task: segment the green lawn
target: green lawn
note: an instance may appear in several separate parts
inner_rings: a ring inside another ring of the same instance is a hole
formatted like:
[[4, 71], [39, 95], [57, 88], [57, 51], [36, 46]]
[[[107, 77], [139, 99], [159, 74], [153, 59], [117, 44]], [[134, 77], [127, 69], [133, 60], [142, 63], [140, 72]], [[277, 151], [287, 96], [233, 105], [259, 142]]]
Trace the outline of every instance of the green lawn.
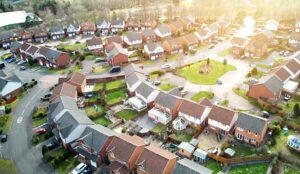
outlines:
[[205, 91], [201, 91], [197, 93], [191, 97], [191, 100], [198, 102], [199, 101], [203, 98], [212, 99], [214, 97], [214, 93]]
[[213, 174], [217, 174], [218, 172], [222, 170], [222, 167], [219, 162], [218, 162], [214, 160], [210, 159], [203, 165], [206, 167], [212, 170], [213, 172]]
[[74, 51], [85, 50], [83, 49], [87, 46], [86, 45], [85, 43], [77, 43], [73, 44], [68, 44], [70, 45], [64, 44], [58, 45], [57, 48], [62, 48], [69, 51]]
[[181, 132], [179, 133], [175, 133], [170, 135], [171, 138], [176, 139], [180, 141], [188, 142], [192, 139], [193, 135], [185, 133], [186, 132]]
[[231, 48], [227, 48], [229, 49], [226, 49], [218, 53], [220, 54], [217, 54], [221, 57], [223, 57], [227, 56], [231, 54]]
[[32, 139], [32, 143], [35, 144], [35, 145], [40, 143], [48, 139], [53, 136], [53, 133], [51, 132], [47, 132], [47, 133], [39, 135], [35, 134], [37, 135], [33, 135]]
[[290, 167], [290, 166], [285, 165], [283, 168], [283, 174], [300, 174], [300, 171], [295, 168]]
[[47, 109], [45, 108], [41, 108], [36, 111], [35, 112], [33, 116], [34, 119], [40, 117], [46, 117], [47, 111]]
[[0, 132], [3, 131], [3, 132], [7, 132], [10, 128], [11, 124], [13, 120], [13, 117], [9, 115], [3, 115], [5, 116], [0, 116]]
[[13, 161], [9, 160], [2, 160], [1, 158], [0, 163], [0, 173], [3, 174], [17, 174], [17, 171], [13, 163]]
[[125, 87], [125, 84], [123, 80], [116, 80], [114, 81], [113, 81], [106, 83], [106, 89], [107, 91], [121, 88]]
[[169, 91], [174, 88], [177, 87], [177, 86], [173, 84], [168, 83], [166, 84], [160, 84], [159, 87], [160, 89], [165, 91]]
[[235, 157], [240, 157], [251, 156], [255, 156], [261, 154], [261, 152], [256, 151], [255, 147], [252, 147], [250, 148], [244, 145], [240, 145], [233, 147], [229, 147], [235, 151]]
[[126, 98], [126, 94], [124, 90], [120, 90], [118, 91], [111, 92], [107, 94], [106, 93], [106, 98], [105, 98], [107, 106], [108, 105], [112, 105], [116, 104], [120, 102], [124, 99]]
[[89, 97], [88, 102], [95, 103], [96, 101], [101, 99], [101, 95], [99, 94], [94, 94], [90, 99]]
[[98, 109], [98, 113], [95, 107], [93, 106], [89, 106], [85, 108], [85, 111], [88, 116], [91, 120], [95, 120], [105, 115], [105, 108], [103, 106], [99, 105], [97, 105]]
[[72, 73], [79, 72], [83, 69], [82, 68], [80, 65], [76, 64], [77, 65], [74, 65], [70, 68], [69, 73]]
[[116, 112], [116, 117], [123, 119], [127, 121], [131, 120], [137, 116], [138, 114], [138, 112], [134, 110], [129, 109], [125, 109], [121, 111], [117, 113]]
[[241, 166], [232, 167], [229, 171], [228, 174], [265, 174], [267, 172], [269, 165], [269, 163], [260, 163], [262, 164], [257, 164]]
[[256, 66], [262, 68], [267, 69], [271, 69], [273, 67], [271, 65], [261, 64], [256, 64]]
[[95, 60], [97, 58], [93, 55], [89, 55], [85, 57], [85, 60]]
[[100, 73], [108, 71], [108, 70], [112, 68], [109, 66], [102, 66], [100, 67], [94, 67], [92, 71], [94, 73]]
[[33, 120], [32, 125], [33, 128], [40, 126], [45, 123], [47, 122], [47, 118], [45, 116], [44, 118], [36, 119]]
[[165, 127], [159, 124], [158, 124], [151, 130], [155, 133], [161, 133], [164, 129], [165, 131]]
[[108, 119], [106, 117], [102, 116], [103, 117], [100, 117], [92, 121], [95, 123], [106, 127], [110, 125], [111, 124], [113, 123]]
[[206, 59], [205, 61], [201, 61], [197, 63], [193, 64], [189, 65], [191, 66], [186, 66], [177, 70], [176, 73], [176, 74], [185, 78], [191, 82], [197, 84], [207, 85], [211, 85], [216, 84], [217, 80], [229, 71], [233, 71], [237, 68], [231, 65], [225, 65], [221, 62], [216, 61], [214, 60], [210, 60], [210, 67], [211, 69], [205, 74], [200, 74], [200, 67], [205, 65], [207, 63]]
[[66, 73], [66, 69], [49, 69], [48, 72], [50, 74], [65, 74]]
[[95, 86], [93, 90], [94, 92], [95, 90], [95, 92], [104, 90], [104, 83], [98, 83], [96, 84], [95, 85]]

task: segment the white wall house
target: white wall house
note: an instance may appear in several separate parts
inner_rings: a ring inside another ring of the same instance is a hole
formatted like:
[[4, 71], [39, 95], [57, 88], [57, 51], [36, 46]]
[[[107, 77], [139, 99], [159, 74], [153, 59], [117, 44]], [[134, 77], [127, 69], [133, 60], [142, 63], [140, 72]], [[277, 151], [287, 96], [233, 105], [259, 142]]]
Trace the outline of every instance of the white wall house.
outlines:
[[160, 55], [164, 53], [164, 48], [158, 44], [157, 45], [153, 50], [150, 50], [148, 46], [150, 44], [148, 44], [144, 46], [144, 50], [147, 55], [149, 55], [149, 57], [151, 60], [155, 60], [160, 57]]
[[273, 31], [277, 31], [279, 26], [279, 23], [277, 21], [273, 20], [268, 20], [265, 25], [265, 29], [268, 30]]
[[210, 108], [205, 108], [204, 112], [202, 113], [198, 113], [201, 114], [200, 118], [197, 118], [193, 116], [191, 116], [181, 112], [178, 113], [178, 116], [183, 117], [187, 120], [188, 120], [190, 125], [193, 125], [198, 126], [203, 123], [206, 119], [210, 111]]
[[102, 50], [104, 48], [102, 44], [98, 44], [100, 45], [91, 45], [86, 48], [89, 48], [87, 49], [91, 51], [96, 50], [100, 50], [98, 49]]
[[148, 116], [156, 122], [158, 122], [164, 125], [168, 124], [172, 119], [172, 116], [165, 112], [162, 112], [162, 111], [155, 108], [152, 108], [152, 109], [148, 111]]

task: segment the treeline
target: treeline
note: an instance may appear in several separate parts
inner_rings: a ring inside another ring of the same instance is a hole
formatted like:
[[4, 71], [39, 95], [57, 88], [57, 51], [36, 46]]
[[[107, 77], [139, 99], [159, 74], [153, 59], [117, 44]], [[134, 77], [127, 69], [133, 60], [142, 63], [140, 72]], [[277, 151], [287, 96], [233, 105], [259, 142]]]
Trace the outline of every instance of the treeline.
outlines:
[[4, 0], [0, 0], [0, 12], [6, 12], [13, 11], [13, 7], [11, 3], [7, 1]]

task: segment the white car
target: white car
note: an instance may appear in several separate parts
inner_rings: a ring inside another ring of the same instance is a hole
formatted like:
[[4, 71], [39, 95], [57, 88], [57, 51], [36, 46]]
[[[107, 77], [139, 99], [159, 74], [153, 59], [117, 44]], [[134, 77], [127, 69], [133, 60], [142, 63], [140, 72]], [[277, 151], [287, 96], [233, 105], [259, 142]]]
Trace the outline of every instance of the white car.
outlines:
[[160, 85], [162, 83], [158, 80], [154, 80], [156, 81], [153, 81], [153, 84], [156, 86]]
[[162, 64], [162, 69], [169, 69], [171, 66], [168, 64], [164, 64], [163, 66]]
[[83, 163], [81, 163], [75, 167], [72, 171], [72, 174], [79, 174], [84, 171], [87, 167], [87, 165]]
[[23, 60], [22, 60], [18, 62], [17, 65], [21, 65], [27, 62]]

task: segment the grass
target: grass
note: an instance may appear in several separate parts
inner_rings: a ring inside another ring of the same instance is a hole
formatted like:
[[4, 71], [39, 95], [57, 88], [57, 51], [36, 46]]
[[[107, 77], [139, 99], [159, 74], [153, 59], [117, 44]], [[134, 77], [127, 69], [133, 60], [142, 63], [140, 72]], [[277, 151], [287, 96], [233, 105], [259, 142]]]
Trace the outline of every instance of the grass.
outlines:
[[251, 156], [255, 156], [261, 154], [261, 152], [256, 151], [254, 147], [250, 147], [243, 145], [238, 145], [240, 146], [229, 147], [235, 151], [235, 157], [240, 157]]
[[104, 83], [97, 83], [94, 88], [93, 91], [96, 91], [94, 92], [99, 91], [105, 90], [104, 89]]
[[49, 69], [48, 72], [50, 74], [65, 74], [66, 73], [66, 69]]
[[116, 91], [108, 93], [105, 98], [106, 102], [106, 104], [111, 106], [112, 105], [116, 104], [120, 102], [124, 99], [126, 98], [126, 96], [125, 91], [121, 90], [117, 91]]
[[193, 135], [185, 133], [186, 132], [177, 132], [179, 133], [171, 134], [170, 136], [171, 138], [176, 139], [180, 141], [189, 142], [193, 137]]
[[71, 73], [80, 72], [82, 68], [80, 65], [76, 64], [77, 65], [72, 66], [69, 71]]
[[34, 119], [40, 117], [41, 115], [45, 115], [46, 117], [47, 109], [45, 108], [41, 108], [39, 109], [34, 113], [33, 117]]
[[271, 65], [262, 64], [258, 64], [255, 66], [266, 69], [271, 69], [272, 68]]
[[299, 103], [299, 101], [296, 101], [296, 100], [292, 98], [292, 99], [289, 100], [288, 103], [282, 102], [278, 105], [282, 108], [282, 109], [288, 113], [288, 112], [292, 112], [293, 110], [294, 105], [297, 103]]
[[223, 57], [227, 56], [231, 54], [231, 48], [227, 48], [229, 49], [226, 49], [218, 53], [220, 54], [217, 54], [221, 57]]
[[85, 57], [85, 60], [95, 60], [97, 58], [93, 55], [89, 55]]
[[134, 110], [129, 109], [125, 109], [121, 111], [117, 113], [116, 112], [116, 117], [123, 119], [127, 121], [131, 120], [137, 116], [138, 114], [138, 112]]
[[53, 133], [51, 132], [47, 132], [47, 133], [39, 135], [37, 134], [32, 137], [32, 143], [35, 144], [35, 145], [40, 143], [48, 139], [53, 136]]
[[160, 133], [164, 130], [165, 130], [163, 126], [159, 124], [157, 124], [151, 131], [155, 133]]
[[218, 172], [222, 170], [222, 167], [219, 162], [218, 162], [214, 160], [211, 159], [207, 161], [204, 166], [212, 170], [213, 172], [213, 174], [217, 174]]
[[217, 80], [227, 72], [236, 70], [236, 67], [235, 67], [231, 65], [225, 65], [221, 62], [213, 60], [210, 60], [210, 65], [212, 69], [209, 72], [205, 74], [201, 74], [199, 73], [200, 67], [205, 65], [208, 62], [206, 61], [201, 61], [197, 63], [186, 66], [177, 70], [176, 73], [176, 74], [185, 78], [191, 82], [197, 84], [207, 85], [211, 85], [216, 84]]
[[105, 108], [103, 106], [99, 105], [97, 105], [98, 109], [98, 113], [96, 110], [94, 106], [89, 106], [85, 108], [85, 111], [88, 116], [91, 120], [95, 120], [99, 118], [104, 116], [105, 114]]
[[300, 174], [300, 171], [299, 171], [296, 169], [286, 165], [283, 167], [283, 174]]
[[174, 88], [177, 87], [176, 85], [167, 83], [168, 84], [160, 84], [159, 87], [160, 89], [165, 91], [169, 91]]
[[7, 132], [10, 128], [11, 124], [13, 120], [13, 117], [9, 115], [2, 115], [4, 116], [0, 116], [0, 132], [3, 131], [3, 132]]
[[269, 163], [262, 163], [258, 164], [254, 164], [250, 165], [238, 166], [233, 167], [229, 170], [228, 174], [245, 174], [243, 173], [252, 174], [265, 174], [267, 172], [269, 165]]
[[212, 99], [214, 97], [214, 93], [205, 91], [201, 91], [197, 93], [191, 97], [191, 100], [198, 102], [199, 101], [203, 98]]
[[106, 83], [106, 90], [108, 91], [118, 89], [125, 87], [125, 84], [123, 80], [116, 80], [114, 81], [113, 81]]
[[60, 174], [67, 174], [73, 170], [73, 168], [75, 168], [78, 164], [79, 162], [72, 156], [64, 160], [57, 166], [56, 171]]
[[70, 45], [64, 44], [58, 45], [58, 48], [62, 48], [69, 51], [73, 51], [84, 50], [85, 46], [86, 47], [85, 43], [76, 43], [74, 44], [68, 44]]
[[9, 160], [2, 160], [1, 158], [0, 163], [0, 173], [7, 174], [17, 174], [17, 171], [13, 163], [13, 161]]
[[36, 119], [33, 120], [32, 125], [33, 128], [40, 126], [47, 122], [47, 118], [45, 116], [44, 118]]
[[96, 101], [101, 99], [101, 95], [97, 94], [94, 94], [90, 99], [89, 97], [88, 102], [95, 103]]
[[95, 73], [100, 73], [108, 71], [108, 70], [112, 68], [109, 66], [102, 66], [100, 67], [93, 67], [93, 68], [92, 72]]
[[111, 121], [105, 117], [103, 116], [98, 118], [92, 121], [95, 123], [106, 127], [108, 126], [113, 123], [111, 122], [113, 121]]

